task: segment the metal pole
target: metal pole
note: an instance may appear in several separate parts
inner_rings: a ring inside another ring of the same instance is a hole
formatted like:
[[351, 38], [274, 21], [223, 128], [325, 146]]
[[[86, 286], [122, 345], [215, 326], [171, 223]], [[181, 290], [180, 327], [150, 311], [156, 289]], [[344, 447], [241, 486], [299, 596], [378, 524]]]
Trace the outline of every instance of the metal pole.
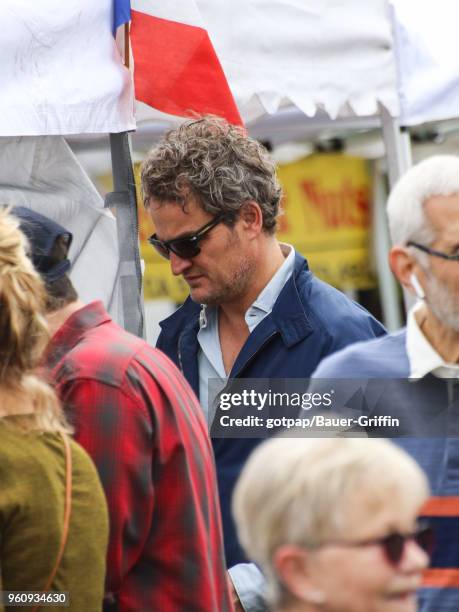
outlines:
[[380, 168], [375, 163], [373, 175], [373, 211], [374, 245], [375, 259], [379, 283], [380, 298], [383, 314], [383, 322], [389, 332], [399, 329], [403, 324], [400, 308], [399, 299], [399, 291], [397, 283], [394, 278], [388, 264], [388, 254], [390, 247], [390, 241], [385, 208], [385, 204], [387, 196], [385, 181]]
[[105, 202], [106, 206], [115, 207], [116, 211], [117, 228], [120, 260], [119, 265], [119, 272], [124, 326], [126, 330], [140, 337], [144, 337], [144, 314], [142, 292], [142, 278], [138, 240], [138, 228], [137, 205], [135, 182], [131, 159], [128, 132], [110, 134], [110, 142], [114, 188], [114, 192], [107, 194]]
[[[408, 131], [404, 128], [400, 126], [398, 119], [392, 117], [386, 109], [381, 105], [379, 106], [382, 124], [383, 137], [385, 145], [388, 170], [390, 188], [392, 188], [400, 177], [412, 166], [412, 156], [410, 136]], [[406, 311], [410, 308], [413, 302], [413, 298], [408, 292], [404, 291], [404, 302]], [[387, 236], [388, 245], [389, 243], [389, 237]]]
[[389, 180], [390, 187], [392, 188], [402, 174], [411, 167], [412, 161], [411, 146], [409, 132], [405, 129], [400, 127], [398, 119], [392, 117], [383, 105], [379, 105], [383, 136], [386, 152]]

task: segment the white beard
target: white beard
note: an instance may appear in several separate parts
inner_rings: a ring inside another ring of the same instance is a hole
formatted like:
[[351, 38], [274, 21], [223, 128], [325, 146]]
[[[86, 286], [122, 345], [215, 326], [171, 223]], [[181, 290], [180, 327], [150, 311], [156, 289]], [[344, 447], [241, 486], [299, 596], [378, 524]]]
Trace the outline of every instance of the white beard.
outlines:
[[452, 294], [451, 290], [446, 287], [443, 282], [439, 280], [431, 273], [427, 273], [426, 294], [425, 302], [438, 320], [442, 325], [455, 331], [459, 331], [459, 291], [457, 295]]

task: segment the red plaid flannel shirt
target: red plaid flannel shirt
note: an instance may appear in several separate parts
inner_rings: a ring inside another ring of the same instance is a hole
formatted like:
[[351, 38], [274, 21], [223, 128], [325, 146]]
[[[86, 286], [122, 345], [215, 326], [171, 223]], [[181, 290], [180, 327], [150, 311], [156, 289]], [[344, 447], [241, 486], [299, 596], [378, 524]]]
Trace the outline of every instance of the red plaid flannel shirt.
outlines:
[[212, 451], [201, 409], [191, 389], [177, 369], [167, 357], [144, 341], [128, 333], [111, 320], [100, 302], [93, 302], [70, 316], [52, 339], [47, 353], [46, 364], [76, 433], [75, 438], [88, 451], [96, 465], [107, 496], [110, 515], [110, 530], [106, 590], [116, 596], [119, 612], [224, 612], [232, 609], [228, 592], [222, 540], [220, 512]]

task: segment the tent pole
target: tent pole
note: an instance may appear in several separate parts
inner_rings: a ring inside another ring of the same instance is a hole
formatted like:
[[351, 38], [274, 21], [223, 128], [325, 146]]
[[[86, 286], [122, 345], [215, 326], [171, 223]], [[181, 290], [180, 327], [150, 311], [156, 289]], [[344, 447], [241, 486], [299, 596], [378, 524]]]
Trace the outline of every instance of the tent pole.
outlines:
[[114, 192], [107, 194], [105, 201], [105, 206], [114, 207], [116, 212], [119, 253], [119, 274], [123, 316], [124, 320], [123, 324], [126, 330], [141, 337], [145, 336], [144, 323], [144, 314], [142, 290], [142, 278], [138, 240], [138, 229], [137, 202], [134, 176], [130, 152], [129, 136], [127, 132], [110, 134], [110, 139]]
[[373, 216], [374, 238], [374, 249], [377, 274], [379, 281], [379, 290], [383, 316], [383, 322], [389, 332], [399, 329], [403, 324], [400, 310], [399, 297], [399, 290], [388, 264], [388, 253], [390, 246], [390, 241], [385, 209], [385, 203], [387, 195], [385, 180], [378, 163], [375, 163], [373, 167]]
[[[379, 108], [381, 119], [383, 138], [385, 144], [389, 183], [391, 190], [397, 181], [412, 165], [412, 157], [410, 136], [408, 130], [400, 126], [398, 119], [392, 117], [386, 109], [380, 103]], [[404, 290], [405, 311], [409, 309], [413, 301], [412, 297]], [[389, 232], [385, 238], [387, 242], [386, 254], [390, 248], [390, 243]], [[387, 291], [387, 287], [381, 286], [381, 292]], [[387, 222], [384, 214], [385, 225], [387, 229]]]
[[381, 119], [382, 130], [386, 153], [388, 171], [390, 188], [392, 188], [398, 179], [412, 164], [411, 146], [409, 133], [405, 128], [401, 128], [397, 119], [392, 117], [386, 109], [380, 103], [379, 108]]

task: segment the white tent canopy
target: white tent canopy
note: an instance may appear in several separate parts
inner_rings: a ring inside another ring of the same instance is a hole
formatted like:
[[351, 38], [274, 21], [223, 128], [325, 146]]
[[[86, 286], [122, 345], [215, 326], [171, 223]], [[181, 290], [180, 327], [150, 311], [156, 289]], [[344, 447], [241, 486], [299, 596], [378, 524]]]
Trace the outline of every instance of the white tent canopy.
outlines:
[[394, 7], [394, 26], [396, 42], [395, 46], [399, 78], [399, 94], [401, 106], [400, 124], [410, 126], [428, 122], [459, 117], [459, 41], [457, 35], [457, 26], [459, 18], [459, 4], [451, 0], [438, 0], [434, 2], [412, 2], [412, 0], [392, 0]]
[[361, 116], [376, 114], [379, 101], [395, 116], [399, 110], [396, 88], [396, 72], [390, 16], [386, 0], [330, 0], [272, 0], [267, 2], [258, 0], [198, 0], [198, 4], [209, 27], [209, 31], [243, 116], [249, 120], [263, 111], [273, 114], [281, 104], [291, 103], [308, 116], [314, 116], [318, 108], [325, 110], [331, 119], [350, 114]]
[[21, 0], [3, 0], [2, 5], [2, 34], [0, 38], [0, 81], [2, 88], [0, 98], [0, 136], [28, 136], [118, 132], [135, 129], [133, 110], [134, 97], [131, 74], [123, 65], [111, 31], [113, 0], [42, 0], [35, 2]]
[[[248, 122], [262, 115], [270, 115], [286, 105], [294, 106], [309, 118], [323, 110], [332, 121], [338, 117], [376, 115], [380, 104], [405, 125], [457, 116], [459, 100], [459, 45], [456, 34], [459, 6], [450, 0], [438, 0], [434, 3], [416, 3], [411, 0], [212, 0], [196, 0], [243, 117]], [[129, 72], [123, 65], [111, 32], [113, 0], [67, 0], [42, 0], [37, 3], [7, 0], [2, 8], [2, 48], [0, 112], [0, 136], [105, 133], [135, 129], [132, 80]], [[155, 119], [168, 117], [142, 106], [137, 117]]]
[[[320, 113], [332, 120], [345, 117], [367, 117], [379, 114], [378, 105], [382, 105], [392, 117], [398, 117], [402, 125], [415, 125], [420, 123], [457, 117], [459, 106], [459, 42], [455, 31], [459, 18], [459, 5], [449, 0], [439, 0], [434, 3], [418, 3], [410, 0], [240, 0], [196, 0], [225, 72], [243, 118], [249, 122], [263, 115], [267, 118], [286, 107], [299, 109], [298, 120], [306, 121]], [[139, 104], [136, 118], [167, 121], [172, 118]]]
[[27, 206], [53, 218], [73, 233], [74, 238], [69, 255], [72, 262], [71, 277], [83, 301], [102, 299], [112, 315], [122, 324], [131, 321], [121, 286], [128, 274], [135, 275], [132, 270], [120, 265], [121, 251], [128, 240], [118, 240], [117, 222], [112, 214], [104, 208], [103, 200], [79, 164], [62, 136], [71, 134], [118, 133], [135, 129], [134, 111], [134, 93], [131, 73], [123, 64], [112, 33], [113, 0], [42, 0], [35, 2], [20, 0], [6, 0], [2, 4], [2, 24], [0, 78], [2, 89], [0, 97], [0, 204]]

